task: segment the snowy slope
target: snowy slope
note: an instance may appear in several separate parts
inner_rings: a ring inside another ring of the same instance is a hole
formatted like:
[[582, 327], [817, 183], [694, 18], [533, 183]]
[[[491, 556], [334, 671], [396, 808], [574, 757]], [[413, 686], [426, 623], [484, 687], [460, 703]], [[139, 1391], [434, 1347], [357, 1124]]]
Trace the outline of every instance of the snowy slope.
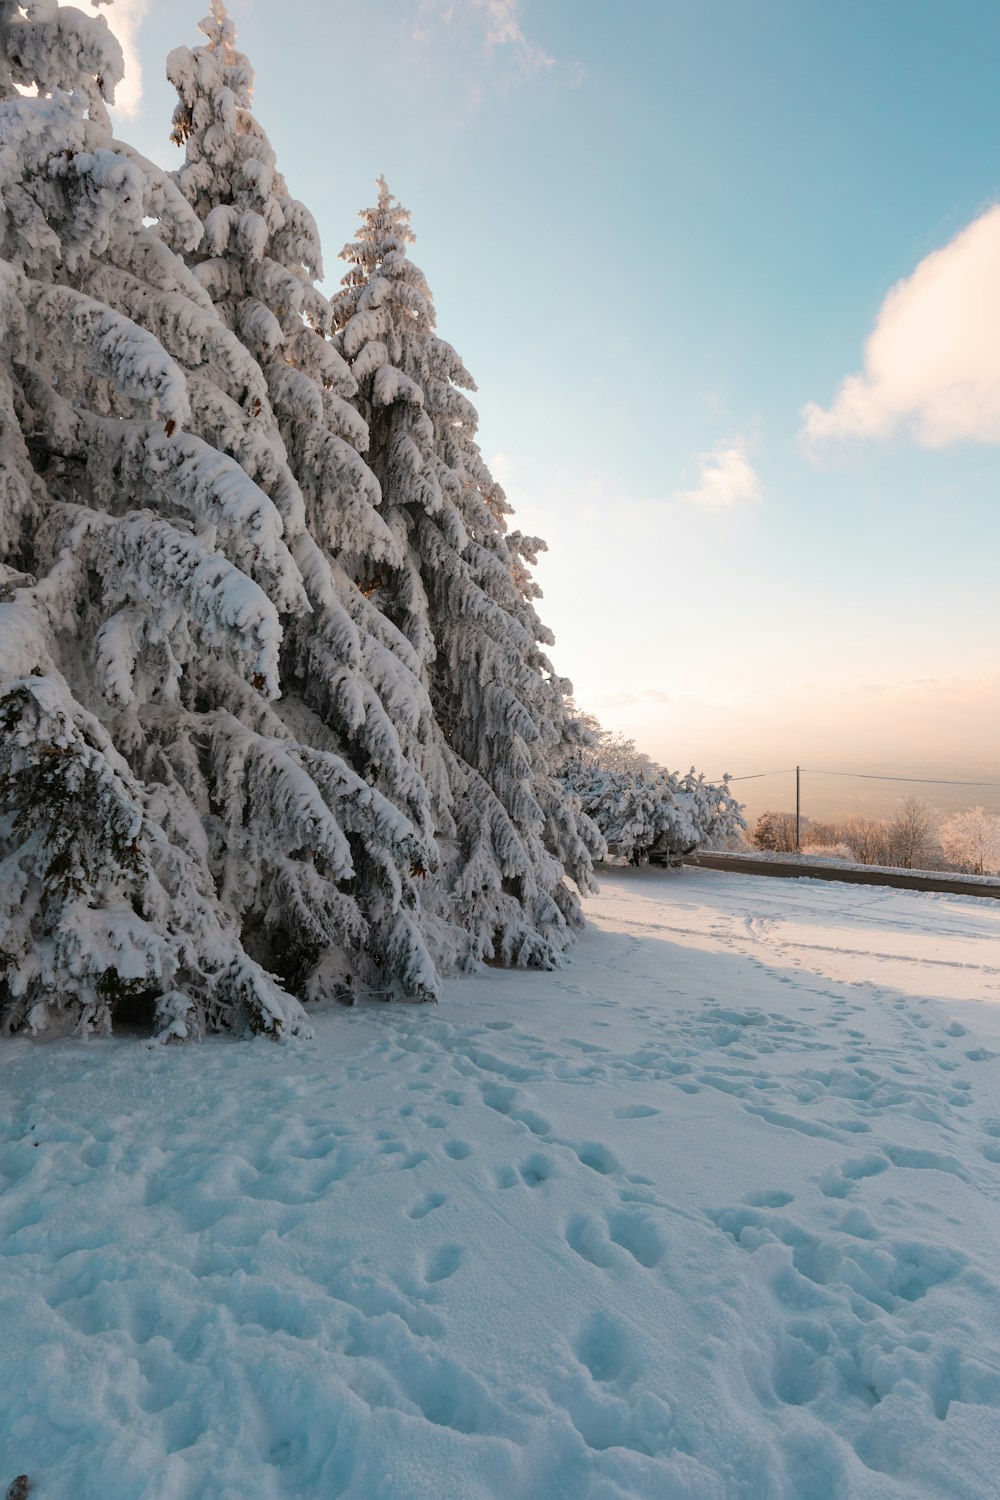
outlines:
[[565, 970], [553, 976], [500, 972], [450, 985], [442, 1006], [325, 1012], [310, 1043], [149, 1047], [134, 1039], [5, 1043], [0, 1052], [0, 1487], [26, 1472], [38, 1500], [331, 1500], [622, 1500], [842, 1500], [846, 1497], [993, 1497], [1000, 1439], [1000, 905], [958, 897], [686, 871], [616, 873], [591, 907], [592, 927]]

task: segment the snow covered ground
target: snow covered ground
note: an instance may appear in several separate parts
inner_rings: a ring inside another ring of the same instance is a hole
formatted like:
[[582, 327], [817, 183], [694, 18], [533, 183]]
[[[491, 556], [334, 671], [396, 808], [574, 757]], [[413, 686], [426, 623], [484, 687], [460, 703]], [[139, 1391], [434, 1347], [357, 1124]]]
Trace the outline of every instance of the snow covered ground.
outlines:
[[571, 964], [556, 976], [497, 972], [451, 985], [441, 1007], [336, 1010], [317, 1016], [314, 1042], [149, 1047], [137, 1039], [5, 1043], [0, 1050], [0, 1490], [24, 1472], [38, 1500], [448, 1500], [839, 1500], [843, 1497], [994, 1497], [1000, 1437], [1000, 903], [891, 890], [685, 871], [610, 874]]

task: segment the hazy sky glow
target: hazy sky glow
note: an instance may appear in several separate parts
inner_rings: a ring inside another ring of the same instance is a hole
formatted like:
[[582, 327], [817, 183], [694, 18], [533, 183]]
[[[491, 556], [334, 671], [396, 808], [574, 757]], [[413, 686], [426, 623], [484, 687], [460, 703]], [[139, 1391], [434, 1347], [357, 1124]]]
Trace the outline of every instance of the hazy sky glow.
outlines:
[[[990, 0], [917, 7], [908, 0], [713, 0], [370, 0], [365, 4], [231, 0], [240, 40], [259, 74], [255, 107], [292, 189], [318, 216], [331, 289], [339, 277], [338, 253], [381, 171], [414, 216], [415, 255], [435, 290], [441, 334], [457, 346], [478, 381], [483, 446], [517, 509], [516, 525], [550, 541], [539, 571], [557, 668], [573, 679], [579, 701], [671, 765], [751, 771], [823, 754], [838, 764], [991, 758], [1000, 742], [997, 564], [1000, 534], [1000, 124], [995, 85], [1000, 9]], [[163, 59], [171, 46], [195, 42], [204, 0], [132, 0], [124, 7], [142, 66], [144, 93], [121, 130], [160, 162], [173, 163]]]

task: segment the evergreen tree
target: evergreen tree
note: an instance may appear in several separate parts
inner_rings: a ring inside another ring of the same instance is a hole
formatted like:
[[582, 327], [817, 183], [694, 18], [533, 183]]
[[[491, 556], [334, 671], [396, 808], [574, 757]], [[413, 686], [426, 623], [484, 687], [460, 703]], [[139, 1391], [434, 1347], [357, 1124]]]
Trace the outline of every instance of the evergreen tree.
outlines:
[[0, 300], [0, 732], [0, 1014], [6, 1026], [44, 1027], [55, 1010], [71, 1011], [84, 1030], [106, 1030], [127, 1004], [140, 1001], [166, 1035], [245, 1023], [272, 1034], [302, 1026], [303, 1012], [290, 991], [309, 993], [310, 977], [345, 986], [370, 953], [382, 974], [416, 994], [432, 994], [435, 978], [412, 920], [411, 869], [430, 859], [421, 827], [355, 771], [318, 715], [279, 703], [283, 632], [315, 608], [322, 569], [300, 489], [290, 475], [261, 365], [219, 315], [205, 286], [185, 263], [203, 237], [200, 221], [171, 179], [112, 136], [104, 104], [121, 72], [120, 52], [105, 23], [54, 3], [0, 1]]
[[365, 990], [433, 998], [441, 971], [486, 956], [549, 965], [580, 918], [565, 872], [586, 890], [598, 837], [555, 772], [576, 729], [546, 655], [529, 569], [539, 543], [506, 531], [507, 503], [481, 460], [467, 375], [453, 349], [435, 336], [431, 295], [405, 252], [409, 221], [383, 188], [337, 306], [324, 299], [316, 224], [289, 193], [250, 106], [253, 75], [217, 0], [201, 47], [171, 54], [185, 164], [171, 177], [113, 137], [105, 106], [121, 73], [121, 54], [105, 23], [50, 0], [0, 0], [0, 734], [0, 1024], [37, 1030], [64, 1011], [85, 1031], [103, 1031], [130, 1012], [151, 1017], [164, 1037], [244, 1024], [272, 1034], [303, 1027], [300, 998]]
[[[436, 867], [435, 823], [447, 819], [447, 785], [426, 749], [433, 736], [432, 710], [411, 645], [365, 596], [339, 560], [345, 556], [366, 572], [401, 561], [400, 545], [381, 516], [379, 483], [360, 455], [368, 446], [367, 426], [349, 399], [357, 392], [356, 380], [329, 337], [333, 312], [316, 284], [323, 271], [316, 223], [306, 208], [290, 196], [265, 133], [251, 112], [254, 70], [235, 45], [235, 30], [220, 0], [212, 0], [211, 16], [200, 24], [208, 45], [173, 50], [166, 69], [180, 96], [173, 123], [174, 140], [187, 148], [176, 182], [204, 226], [204, 237], [188, 260], [219, 315], [265, 373], [270, 420], [257, 452], [244, 447], [235, 455], [259, 483], [294, 495], [298, 526], [294, 550], [311, 609], [288, 622], [281, 655], [283, 698], [279, 712], [292, 729], [338, 751], [362, 778], [380, 790], [420, 832], [420, 850], [408, 864], [387, 860], [383, 844], [356, 842], [353, 852], [354, 889], [367, 919], [367, 951], [354, 951], [350, 966], [372, 985], [387, 987], [401, 980], [405, 993], [432, 996], [437, 980], [424, 939], [417, 881]], [[217, 439], [224, 441], [224, 413], [213, 422]], [[333, 954], [323, 964], [328, 981]]]
[[570, 684], [556, 677], [541, 647], [551, 641], [531, 603], [537, 592], [527, 569], [541, 543], [506, 531], [507, 504], [475, 443], [478, 415], [463, 391], [476, 389], [455, 350], [435, 334], [435, 307], [425, 277], [406, 252], [413, 239], [408, 216], [380, 179], [377, 205], [363, 213], [360, 235], [342, 252], [350, 267], [333, 307], [342, 349], [357, 383], [359, 408], [370, 432], [369, 462], [380, 483], [387, 522], [403, 560], [374, 567], [361, 555], [350, 561], [388, 617], [409, 639], [422, 665], [440, 732], [455, 807], [455, 838], [442, 841], [447, 860], [439, 888], [472, 940], [474, 954], [522, 964], [551, 964], [581, 920], [578, 900], [564, 879], [567, 872], [583, 892], [592, 888], [591, 861], [602, 840], [554, 772], [574, 730], [565, 706]]

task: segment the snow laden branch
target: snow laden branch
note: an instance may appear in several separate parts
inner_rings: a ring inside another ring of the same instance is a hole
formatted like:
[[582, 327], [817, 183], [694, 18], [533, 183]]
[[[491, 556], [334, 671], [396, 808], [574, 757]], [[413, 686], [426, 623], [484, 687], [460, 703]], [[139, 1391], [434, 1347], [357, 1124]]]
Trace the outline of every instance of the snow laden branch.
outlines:
[[153, 403], [164, 421], [177, 426], [187, 425], [190, 411], [184, 375], [155, 338], [133, 322], [68, 286], [46, 287], [24, 277], [21, 300], [40, 326], [39, 333], [56, 348], [66, 343], [84, 351], [91, 372], [111, 378], [122, 393], [137, 400]]

